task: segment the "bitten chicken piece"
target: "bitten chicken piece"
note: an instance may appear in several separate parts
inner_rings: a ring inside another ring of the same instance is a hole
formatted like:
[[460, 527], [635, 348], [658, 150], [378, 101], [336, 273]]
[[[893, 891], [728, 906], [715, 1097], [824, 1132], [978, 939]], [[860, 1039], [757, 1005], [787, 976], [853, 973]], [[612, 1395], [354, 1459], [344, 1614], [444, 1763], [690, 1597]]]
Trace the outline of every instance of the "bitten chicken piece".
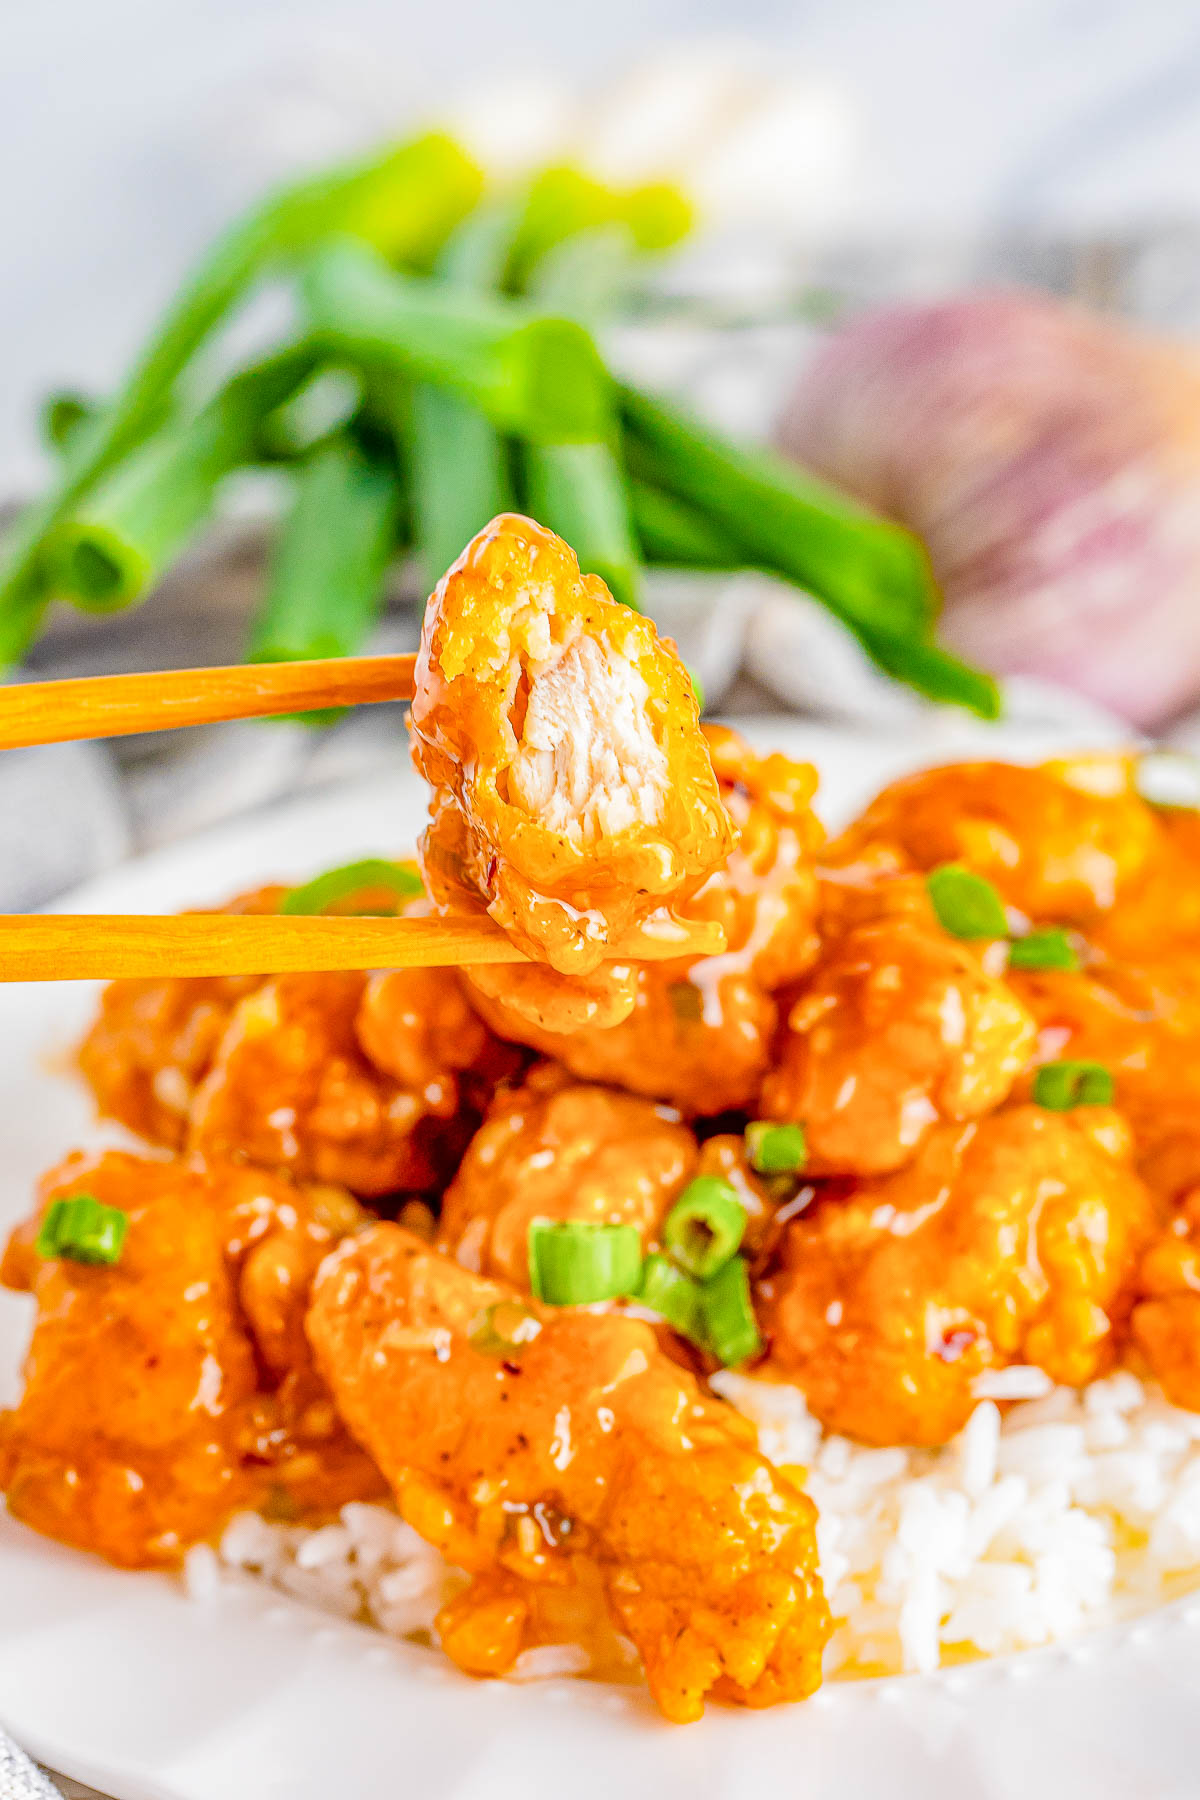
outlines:
[[705, 731], [724, 804], [740, 835], [727, 863], [711, 875], [684, 908], [689, 917], [714, 921], [725, 931], [726, 952], [705, 958], [643, 964], [637, 969], [633, 1011], [618, 1025], [554, 1032], [537, 1028], [504, 1002], [477, 995], [477, 1005], [499, 1033], [539, 1048], [585, 1079], [611, 1082], [674, 1105], [691, 1117], [753, 1107], [766, 1069], [779, 1016], [774, 992], [806, 971], [817, 953], [817, 882], [812, 858], [823, 834], [810, 806], [817, 781], [814, 769], [777, 754], [760, 756], [728, 728], [708, 726]]
[[[543, 1026], [615, 1021], [630, 1010], [638, 946], [674, 940], [682, 953], [712, 948], [712, 928], [679, 922], [675, 910], [726, 857], [735, 839], [699, 728], [691, 682], [672, 645], [659, 639], [651, 622], [614, 602], [597, 576], [581, 576], [574, 554], [556, 535], [517, 515], [501, 515], [480, 532], [435, 590], [425, 616], [410, 717], [414, 762], [434, 790], [431, 820], [420, 847], [429, 894], [441, 911], [488, 912], [523, 951], [545, 967], [480, 970], [475, 980]], [[574, 988], [546, 971], [582, 979]], [[602, 963], [621, 964], [601, 978]]]
[[[405, 1519], [476, 1579], [468, 1593], [445, 1608], [438, 1627], [447, 1654], [472, 1673], [501, 1673], [537, 1635], [542, 1595], [600, 1580], [615, 1622], [638, 1646], [654, 1698], [671, 1720], [695, 1720], [708, 1693], [759, 1706], [814, 1691], [830, 1622], [817, 1570], [813, 1506], [757, 1453], [750, 1427], [660, 1352], [648, 1325], [616, 1314], [521, 1306], [510, 1288], [468, 1272], [396, 1226], [380, 1224], [348, 1243], [321, 1265], [307, 1324], [318, 1362], [350, 1427], [384, 1468]], [[521, 1324], [499, 1355], [487, 1348], [500, 1317], [519, 1308]]]
[[1195, 1188], [1171, 1215], [1144, 1255], [1136, 1282], [1140, 1298], [1131, 1315], [1131, 1337], [1169, 1400], [1177, 1406], [1200, 1412], [1200, 1187]]
[[[815, 1173], [880, 1174], [903, 1166], [939, 1120], [966, 1120], [1000, 1105], [1033, 1052], [1036, 1034], [1032, 1018], [1005, 981], [987, 973], [979, 949], [950, 937], [935, 920], [921, 883], [902, 878], [876, 884], [873, 893], [857, 896], [860, 921], [829, 937], [819, 964], [791, 1008], [777, 1063], [762, 1087], [762, 1115], [804, 1123], [809, 1152], [808, 1169]], [[834, 904], [848, 911], [846, 895], [838, 894]]]
[[[435, 1190], [448, 1178], [480, 1114], [464, 1102], [461, 1056], [485, 1055], [493, 1040], [477, 1020], [468, 1024], [460, 1047], [451, 1046], [455, 1027], [463, 1022], [462, 994], [451, 971], [429, 970], [411, 984], [404, 978], [369, 1006], [368, 1036], [393, 1070], [404, 1066], [415, 1079], [411, 1084], [374, 1065], [363, 1052], [356, 1027], [368, 982], [359, 974], [284, 975], [266, 982], [234, 1009], [211, 1068], [198, 1089], [191, 1112], [187, 1144], [194, 1150], [287, 1170], [299, 1179], [337, 1182], [362, 1195]], [[421, 1015], [394, 1004], [405, 991]], [[446, 1051], [448, 1062], [437, 1067], [434, 1049]], [[439, 1023], [438, 1008], [445, 1005], [449, 1017]]]
[[[312, 1365], [301, 1325], [312, 1271], [357, 1214], [347, 1195], [305, 1193], [261, 1172], [190, 1161], [153, 1161], [114, 1152], [73, 1156], [45, 1179], [37, 1215], [13, 1236], [1, 1271], [6, 1284], [31, 1290], [38, 1308], [20, 1404], [0, 1417], [0, 1480], [11, 1514], [39, 1531], [127, 1566], [169, 1565], [240, 1506], [271, 1502], [290, 1516], [379, 1493], [379, 1473], [345, 1433]], [[32, 1248], [41, 1214], [53, 1200], [84, 1192], [126, 1213], [129, 1224], [119, 1263], [112, 1267], [38, 1257]]]
[[[115, 1119], [149, 1141], [180, 1149], [186, 1136], [188, 1115], [197, 1085], [209, 1069], [234, 1005], [261, 985], [261, 976], [200, 978], [123, 979], [109, 984], [102, 994], [99, 1013], [78, 1051], [79, 1065], [102, 1114]], [[238, 897], [223, 910], [237, 913], [274, 913], [286, 889], [270, 886]]]
[[942, 1444], [965, 1424], [973, 1405], [972, 1383], [983, 1370], [1017, 1361], [1036, 1364], [1057, 1381], [1079, 1386], [1097, 1374], [1112, 1357], [1114, 1323], [1127, 1308], [1140, 1253], [1156, 1227], [1156, 1207], [1131, 1167], [1129, 1133], [1117, 1114], [1096, 1108], [1061, 1114], [1021, 1105], [968, 1125], [942, 1125], [932, 1131], [914, 1162], [891, 1176], [830, 1185], [811, 1210], [786, 1228], [779, 1263], [760, 1282], [758, 1296], [773, 1369], [801, 1386], [814, 1413], [828, 1428], [873, 1444]]
[[913, 869], [925, 871], [956, 861], [992, 881], [1005, 901], [1032, 918], [1091, 928], [1140, 879], [1162, 845], [1155, 813], [1133, 792], [1127, 758], [1097, 756], [1030, 767], [990, 762], [955, 764], [915, 774], [888, 786], [827, 852], [830, 865], [844, 868], [861, 865], [879, 872]]

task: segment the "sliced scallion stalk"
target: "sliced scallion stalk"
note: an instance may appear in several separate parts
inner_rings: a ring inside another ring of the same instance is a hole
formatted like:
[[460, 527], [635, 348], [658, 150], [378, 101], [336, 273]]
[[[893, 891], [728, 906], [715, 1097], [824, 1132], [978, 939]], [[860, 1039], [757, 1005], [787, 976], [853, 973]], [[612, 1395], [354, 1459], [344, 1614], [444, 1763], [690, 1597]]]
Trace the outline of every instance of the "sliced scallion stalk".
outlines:
[[742, 1241], [747, 1215], [732, 1185], [717, 1175], [698, 1175], [688, 1184], [664, 1220], [661, 1236], [664, 1248], [679, 1267], [699, 1281], [705, 1282], [718, 1272], [735, 1254]]
[[750, 1288], [748, 1265], [742, 1256], [734, 1256], [704, 1286], [702, 1292], [702, 1321], [706, 1346], [719, 1363], [727, 1367], [735, 1366], [758, 1354], [763, 1346], [754, 1311]]
[[639, 1283], [643, 1261], [640, 1236], [633, 1226], [587, 1222], [535, 1220], [529, 1227], [528, 1242], [530, 1285], [535, 1297], [551, 1305], [587, 1304], [634, 1293]]
[[516, 1299], [505, 1299], [485, 1308], [471, 1323], [467, 1337], [473, 1348], [485, 1354], [501, 1357], [511, 1356], [539, 1336], [543, 1327], [531, 1310]]
[[1035, 1072], [1032, 1092], [1035, 1103], [1049, 1110], [1066, 1111], [1085, 1106], [1112, 1106], [1115, 1095], [1115, 1084], [1112, 1074], [1102, 1063], [1079, 1060], [1063, 1060], [1042, 1065]]
[[315, 915], [355, 894], [374, 889], [382, 889], [395, 895], [398, 900], [412, 899], [425, 891], [416, 865], [372, 858], [356, 861], [326, 871], [301, 886], [291, 889], [281, 901], [279, 911], [286, 915]]
[[794, 1174], [805, 1168], [808, 1153], [804, 1126], [797, 1122], [754, 1121], [746, 1127], [745, 1138], [748, 1159], [752, 1168], [758, 1173], [765, 1175]]
[[1016, 970], [1029, 971], [1075, 971], [1081, 966], [1079, 956], [1066, 930], [1061, 927], [1046, 927], [1029, 933], [1011, 943], [1009, 951], [1009, 967]]
[[995, 888], [984, 878], [957, 864], [946, 864], [932, 870], [926, 877], [926, 888], [938, 921], [950, 935], [967, 941], [1008, 936], [1008, 922], [1004, 906]]
[[702, 1293], [700, 1285], [666, 1256], [656, 1252], [647, 1256], [643, 1265], [641, 1282], [635, 1296], [638, 1303], [661, 1317], [684, 1337], [699, 1343], [703, 1341], [701, 1321]]
[[121, 1209], [102, 1204], [93, 1194], [81, 1193], [53, 1201], [44, 1215], [35, 1244], [36, 1255], [45, 1259], [59, 1258], [96, 1266], [113, 1266], [120, 1260], [129, 1224], [128, 1216]]

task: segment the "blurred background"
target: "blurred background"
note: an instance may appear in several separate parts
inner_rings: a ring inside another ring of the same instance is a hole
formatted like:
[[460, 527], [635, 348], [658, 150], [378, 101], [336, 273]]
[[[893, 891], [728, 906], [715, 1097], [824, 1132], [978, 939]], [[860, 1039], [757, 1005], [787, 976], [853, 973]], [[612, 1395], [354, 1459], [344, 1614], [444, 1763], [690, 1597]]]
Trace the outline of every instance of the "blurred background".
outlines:
[[[47, 1], [9, 11], [0, 81], [3, 241], [0, 493], [8, 518], [67, 478], [67, 424], [102, 413], [205, 247], [268, 190], [433, 126], [448, 132], [482, 176], [485, 205], [527, 194], [543, 172], [566, 167], [622, 197], [655, 183], [683, 197], [687, 220], [614, 276], [603, 255], [579, 254], [527, 301], [584, 318], [614, 373], [681, 404], [728, 447], [766, 445], [918, 535], [946, 597], [941, 643], [1002, 678], [1007, 716], [1092, 742], [1148, 733], [1185, 748], [1200, 743], [1200, 378], [1190, 345], [1200, 322], [1200, 14], [1183, 0], [772, 0], [617, 0], [586, 12], [539, 0], [411, 6], [374, 0]], [[321, 730], [301, 721], [10, 755], [0, 773], [1, 906], [36, 905], [114, 861], [312, 783], [347, 778], [402, 753], [395, 716], [375, 711]], [[740, 541], [685, 570], [637, 524], [630, 538], [640, 601], [677, 635], [712, 707], [735, 712], [795, 709], [863, 729], [926, 733], [934, 749], [971, 735], [949, 676], [923, 685], [856, 625], [791, 549]], [[256, 449], [154, 557], [125, 611], [70, 587], [56, 562], [30, 628], [7, 639], [13, 678], [237, 659], [266, 645], [262, 593], [280, 582], [276, 541], [302, 475]], [[410, 648], [433, 567], [422, 563], [421, 520], [406, 496], [361, 641]], [[217, 369], [223, 380], [258, 348], [288, 303], [269, 290], [234, 320]], [[701, 508], [703, 525], [727, 528], [665, 470], [655, 490]], [[342, 426], [375, 455], [369, 404]], [[304, 654], [303, 634], [276, 633], [278, 653]], [[397, 454], [402, 478], [423, 466], [406, 440]]]

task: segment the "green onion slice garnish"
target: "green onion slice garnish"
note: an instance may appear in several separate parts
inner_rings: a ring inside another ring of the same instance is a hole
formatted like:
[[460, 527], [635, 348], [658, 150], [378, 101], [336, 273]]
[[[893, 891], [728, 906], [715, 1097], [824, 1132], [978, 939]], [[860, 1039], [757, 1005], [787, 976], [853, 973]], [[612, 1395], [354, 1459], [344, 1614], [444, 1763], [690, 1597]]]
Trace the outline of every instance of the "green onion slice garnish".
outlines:
[[553, 1305], [586, 1304], [633, 1293], [638, 1288], [643, 1262], [640, 1234], [633, 1226], [587, 1222], [535, 1220], [529, 1227], [528, 1248], [531, 1290], [537, 1299]]
[[483, 1353], [503, 1357], [510, 1356], [535, 1339], [541, 1333], [542, 1325], [530, 1309], [517, 1299], [504, 1299], [486, 1308], [472, 1320], [467, 1334], [472, 1347]]
[[646, 1257], [643, 1267], [641, 1282], [635, 1297], [640, 1304], [660, 1316], [680, 1334], [700, 1344], [704, 1342], [702, 1319], [703, 1293], [702, 1287], [666, 1256], [656, 1252]]
[[746, 1223], [746, 1212], [731, 1184], [719, 1176], [699, 1175], [689, 1183], [666, 1217], [662, 1229], [662, 1243], [673, 1261], [687, 1273], [702, 1282], [711, 1278], [734, 1256], [741, 1243]]
[[702, 1298], [702, 1320], [706, 1347], [722, 1365], [729, 1367], [742, 1363], [760, 1352], [762, 1344], [751, 1299], [748, 1266], [744, 1258], [735, 1255], [704, 1287]]
[[61, 1258], [91, 1265], [113, 1266], [119, 1261], [128, 1229], [128, 1217], [122, 1210], [102, 1204], [91, 1194], [81, 1193], [52, 1202], [43, 1219], [35, 1245], [36, 1254], [43, 1259]]
[[280, 904], [280, 912], [289, 915], [310, 915], [322, 913], [330, 906], [358, 892], [373, 888], [383, 888], [404, 899], [415, 897], [425, 891], [415, 865], [379, 859], [364, 859], [328, 870], [304, 884], [289, 891]]
[[1133, 783], [1139, 796], [1150, 805], [1169, 810], [1200, 810], [1200, 758], [1181, 751], [1155, 750], [1144, 754], [1138, 759]]
[[956, 864], [945, 864], [931, 871], [926, 878], [926, 888], [938, 920], [947, 932], [960, 939], [1002, 938], [1008, 936], [1008, 922], [1003, 904], [995, 888], [984, 878]]
[[1104, 1065], [1094, 1062], [1066, 1060], [1044, 1064], [1034, 1073], [1033, 1098], [1038, 1105], [1053, 1111], [1065, 1111], [1082, 1106], [1111, 1106], [1114, 1100], [1115, 1086], [1112, 1074]]
[[748, 1159], [753, 1170], [762, 1175], [796, 1174], [803, 1169], [807, 1160], [807, 1144], [803, 1125], [797, 1122], [779, 1123], [768, 1121], [755, 1121], [748, 1125], [744, 1134]]
[[1018, 970], [1037, 971], [1041, 970], [1074, 971], [1080, 967], [1080, 958], [1065, 929], [1061, 927], [1046, 927], [1032, 932], [1011, 942], [1008, 967]]

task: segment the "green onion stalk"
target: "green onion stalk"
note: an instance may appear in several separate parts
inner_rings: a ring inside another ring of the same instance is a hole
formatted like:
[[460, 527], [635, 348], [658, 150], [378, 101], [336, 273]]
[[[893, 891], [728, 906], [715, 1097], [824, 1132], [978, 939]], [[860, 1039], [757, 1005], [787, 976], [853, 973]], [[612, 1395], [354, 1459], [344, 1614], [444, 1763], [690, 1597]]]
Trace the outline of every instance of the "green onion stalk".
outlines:
[[396, 259], [425, 267], [450, 228], [476, 204], [482, 185], [482, 173], [455, 143], [434, 132], [350, 168], [343, 167], [282, 188], [227, 230], [188, 277], [114, 399], [68, 440], [58, 481], [22, 515], [9, 535], [0, 574], [0, 664], [12, 664], [30, 643], [51, 594], [49, 549], [53, 535], [106, 473], [148, 435], [193, 354], [260, 276], [306, 252], [333, 230], [358, 235]]
[[999, 712], [995, 683], [928, 641], [939, 601], [921, 542], [901, 527], [877, 517], [768, 452], [747, 450], [727, 443], [663, 401], [623, 384], [619, 390], [627, 462], [635, 478], [684, 502], [729, 535], [739, 548], [741, 564], [774, 573], [806, 589], [846, 624], [878, 666], [933, 699], [963, 705], [989, 718]]
[[[393, 463], [373, 456], [347, 433], [317, 450], [297, 471], [292, 507], [274, 545], [264, 600], [252, 626], [248, 652], [251, 661], [275, 661], [343, 656], [354, 652], [365, 641], [380, 612], [387, 568], [395, 548], [401, 497]], [[310, 724], [328, 723], [331, 715], [323, 712], [303, 715]]]
[[210, 516], [222, 481], [236, 468], [253, 460], [263, 417], [281, 404], [313, 370], [314, 346], [301, 342], [274, 354], [232, 378], [202, 411], [190, 419], [172, 420], [113, 471], [75, 515], [52, 534], [48, 550], [53, 593], [89, 611], [115, 611], [140, 599]]
[[603, 428], [611, 394], [610, 377], [588, 332], [570, 319], [541, 316], [515, 300], [466, 292], [444, 281], [415, 279], [396, 273], [368, 247], [344, 240], [330, 243], [313, 256], [302, 283], [302, 299], [309, 324], [333, 356], [449, 388], [477, 406], [499, 430], [541, 441], [589, 441]]
[[[410, 472], [414, 547], [424, 587], [431, 589], [481, 528], [514, 504], [507, 443], [501, 431], [474, 401], [447, 387], [421, 381], [414, 384], [405, 409], [396, 418]], [[434, 272], [448, 284], [470, 294], [496, 288], [503, 270], [512, 226], [511, 207], [501, 204], [480, 207], [449, 239]]]

